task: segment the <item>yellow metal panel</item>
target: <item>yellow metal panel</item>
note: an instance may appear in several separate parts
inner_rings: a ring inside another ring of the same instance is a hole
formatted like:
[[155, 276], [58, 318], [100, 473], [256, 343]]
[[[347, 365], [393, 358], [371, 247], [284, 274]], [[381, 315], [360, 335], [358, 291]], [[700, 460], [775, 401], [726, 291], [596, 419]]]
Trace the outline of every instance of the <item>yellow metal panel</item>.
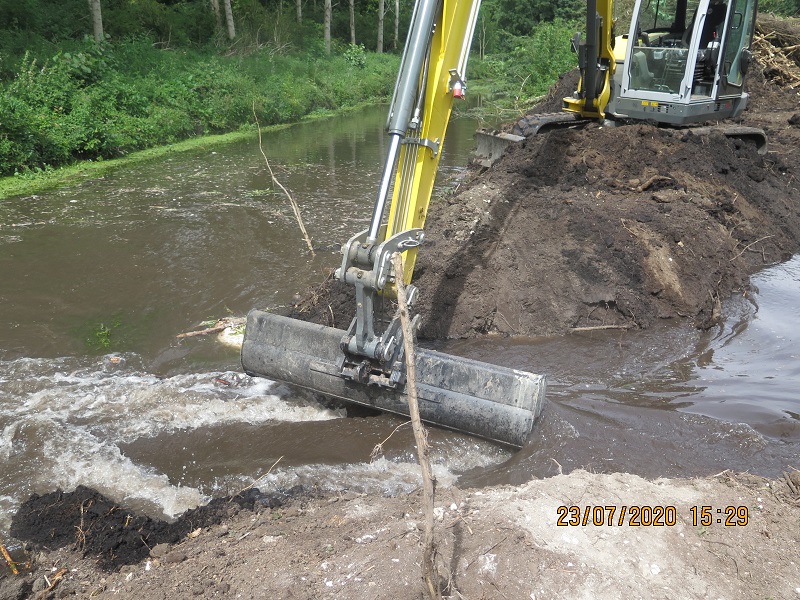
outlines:
[[[453, 0], [444, 0], [431, 45], [429, 72], [424, 104], [423, 120], [420, 135], [421, 139], [438, 142], [440, 149], [443, 143], [452, 108], [453, 96], [450, 87], [451, 76], [448, 70], [457, 68], [464, 43], [469, 44], [470, 14], [475, 1]], [[414, 228], [423, 228], [436, 175], [441, 151], [435, 155], [430, 148], [414, 144], [404, 144], [400, 154], [388, 220], [387, 238], [399, 232]], [[404, 280], [409, 283], [413, 271], [417, 250], [410, 250], [406, 252]]]
[[[564, 99], [563, 107], [565, 111], [578, 113], [583, 117], [601, 119], [605, 117], [605, 109], [611, 97], [611, 84], [616, 68], [615, 54], [612, 42], [614, 41], [613, 32], [613, 0], [597, 0], [597, 12], [602, 18], [603, 23], [598, 42], [598, 55], [594, 60], [606, 67], [602, 83], [602, 88], [596, 101], [588, 106], [585, 98], [576, 99], [568, 97]], [[578, 92], [583, 91], [583, 79], [578, 83]]]
[[623, 62], [625, 58], [627, 50], [628, 43], [628, 39], [627, 35], [623, 36], [616, 36], [614, 41], [613, 54], [615, 62]]

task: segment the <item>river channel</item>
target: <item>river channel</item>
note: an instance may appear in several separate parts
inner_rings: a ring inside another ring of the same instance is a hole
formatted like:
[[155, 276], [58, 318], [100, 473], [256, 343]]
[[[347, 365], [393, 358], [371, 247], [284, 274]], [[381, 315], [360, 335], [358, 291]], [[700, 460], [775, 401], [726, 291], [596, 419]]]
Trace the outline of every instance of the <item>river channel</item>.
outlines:
[[[263, 490], [302, 484], [396, 494], [419, 485], [411, 430], [402, 426], [372, 459], [370, 452], [404, 421], [392, 416], [351, 418], [285, 386], [241, 375], [237, 350], [210, 336], [177, 340], [176, 335], [223, 316], [242, 316], [251, 308], [285, 306], [339, 263], [338, 246], [368, 223], [385, 145], [383, 107], [264, 134], [264, 150], [276, 175], [297, 200], [317, 252], [312, 258], [282, 192], [274, 189], [255, 140], [207, 148], [116, 171], [101, 178], [52, 192], [0, 200], [0, 535], [6, 534], [14, 509], [31, 494], [86, 485], [153, 515], [172, 517], [209, 499], [257, 483]], [[800, 464], [800, 345], [800, 257], [761, 272], [752, 281], [758, 292], [726, 302], [724, 325], [703, 334], [683, 324], [663, 323], [645, 332], [597, 332], [552, 339], [456, 341], [444, 345], [447, 352], [549, 375], [548, 403], [527, 447], [517, 452], [452, 432], [431, 430], [435, 471], [440, 484], [489, 485], [520, 482], [580, 467], [601, 472], [625, 470], [648, 477], [710, 475], [729, 468], [773, 476]], [[475, 120], [455, 119], [448, 134], [439, 188], [454, 185], [473, 151]]]

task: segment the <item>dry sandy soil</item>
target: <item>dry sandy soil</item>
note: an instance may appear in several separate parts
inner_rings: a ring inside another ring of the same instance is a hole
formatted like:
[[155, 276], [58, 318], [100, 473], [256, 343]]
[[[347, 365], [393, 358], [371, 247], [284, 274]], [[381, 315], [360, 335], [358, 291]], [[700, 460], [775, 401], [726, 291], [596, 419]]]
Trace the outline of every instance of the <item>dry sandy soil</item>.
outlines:
[[[718, 322], [721, 297], [747, 292], [749, 275], [800, 250], [799, 174], [800, 166], [800, 100], [796, 64], [778, 61], [762, 39], [761, 65], [748, 79], [753, 101], [742, 123], [766, 129], [771, 152], [761, 157], [750, 144], [716, 134], [704, 136], [644, 124], [549, 131], [511, 148], [491, 170], [473, 169], [457, 191], [431, 206], [426, 245], [415, 276], [421, 290], [422, 338], [467, 337], [489, 333], [519, 335], [561, 334], [575, 327], [611, 326], [643, 329], [662, 318], [687, 319], [706, 329]], [[600, 475], [579, 471], [508, 488], [438, 490], [436, 503], [439, 566], [445, 595], [457, 599], [628, 598], [751, 598], [800, 599], [800, 473], [790, 470], [784, 480], [772, 481], [728, 472], [701, 480], [645, 480], [629, 474]], [[420, 497], [389, 498], [348, 493], [327, 498], [307, 489], [265, 498], [253, 490], [235, 499], [219, 499], [169, 525], [135, 515], [88, 489], [33, 498], [17, 513], [11, 534], [28, 544], [33, 563], [18, 576], [0, 574], [0, 598], [317, 598], [421, 598]], [[293, 309], [296, 316], [342, 327], [349, 323], [352, 300], [330, 281]], [[631, 523], [633, 515], [660, 517], [659, 524]], [[565, 79], [549, 101], [554, 103], [571, 84]], [[570, 522], [569, 506], [580, 507], [579, 525]], [[700, 523], [704, 506], [711, 522]], [[559, 525], [560, 510], [568, 523]]]
[[[794, 472], [791, 483], [728, 473], [701, 480], [647, 480], [628, 474], [600, 475], [578, 471], [518, 486], [475, 490], [443, 489], [436, 500], [438, 558], [445, 598], [470, 599], [620, 598], [625, 599], [737, 598], [794, 599], [800, 596], [800, 473]], [[262, 497], [253, 492], [229, 502], [226, 498], [193, 512], [171, 527], [129, 515], [124, 509], [83, 488], [72, 494], [36, 498], [16, 528], [35, 527], [42, 552], [35, 557], [34, 573], [0, 581], [2, 598], [57, 597], [143, 599], [233, 598], [284, 599], [340, 598], [408, 599], [424, 597], [419, 565], [421, 532], [420, 493], [395, 499], [346, 493], [328, 498], [297, 490], [288, 498]], [[700, 525], [702, 506], [710, 507], [710, 525]], [[580, 506], [579, 518], [560, 507]], [[581, 522], [588, 506], [587, 525]], [[637, 513], [633, 507], [649, 507]]]

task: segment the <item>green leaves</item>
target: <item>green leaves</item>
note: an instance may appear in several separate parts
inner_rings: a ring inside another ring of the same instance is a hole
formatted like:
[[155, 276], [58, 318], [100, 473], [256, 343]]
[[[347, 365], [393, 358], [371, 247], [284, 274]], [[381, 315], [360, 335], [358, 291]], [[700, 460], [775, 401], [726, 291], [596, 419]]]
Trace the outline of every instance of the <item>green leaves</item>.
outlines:
[[362, 69], [366, 66], [366, 57], [365, 46], [362, 44], [349, 44], [343, 55], [346, 62], [350, 65], [357, 68]]
[[503, 44], [507, 49], [505, 52], [487, 55], [483, 60], [476, 60], [471, 63], [471, 80], [481, 86], [485, 82], [491, 82], [489, 93], [505, 98], [505, 103], [518, 112], [547, 92], [551, 85], [558, 79], [559, 75], [574, 68], [577, 63], [576, 55], [570, 50], [570, 41], [577, 26], [568, 22], [557, 20], [550, 23], [537, 24], [529, 36], [516, 36], [506, 35]]
[[49, 166], [60, 166], [77, 159], [112, 158], [134, 150], [172, 143], [194, 135], [232, 131], [252, 123], [253, 103], [262, 126], [294, 121], [319, 109], [330, 110], [388, 98], [399, 60], [393, 55], [374, 55], [357, 46], [345, 56], [311, 58], [304, 54], [275, 54], [266, 49], [248, 56], [220, 56], [210, 51], [164, 51], [153, 47], [152, 41], [139, 38], [110, 45], [87, 41], [64, 50], [43, 63], [27, 54], [16, 66], [14, 79], [0, 87], [0, 175], [29, 172]]

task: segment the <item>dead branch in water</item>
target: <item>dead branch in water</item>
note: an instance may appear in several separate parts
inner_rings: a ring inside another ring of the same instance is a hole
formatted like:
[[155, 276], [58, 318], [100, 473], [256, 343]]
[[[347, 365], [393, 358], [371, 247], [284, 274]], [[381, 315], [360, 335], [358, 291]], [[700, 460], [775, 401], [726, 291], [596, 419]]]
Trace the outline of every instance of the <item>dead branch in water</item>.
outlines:
[[255, 101], [253, 104], [253, 114], [257, 127], [258, 133], [259, 149], [264, 159], [272, 180], [285, 194], [289, 201], [300, 229], [303, 235], [305, 241], [313, 258], [315, 254], [311, 240], [307, 232], [303, 222], [299, 207], [289, 192], [276, 178], [266, 155], [263, 149], [261, 129], [255, 110]]
[[392, 256], [403, 339], [405, 352], [406, 372], [406, 390], [411, 420], [417, 448], [417, 453], [422, 472], [423, 486], [423, 507], [425, 519], [424, 530], [424, 543], [422, 565], [423, 577], [429, 597], [433, 600], [442, 600], [436, 564], [436, 547], [434, 537], [434, 506], [435, 480], [432, 474], [429, 457], [429, 446], [427, 440], [427, 433], [420, 418], [416, 386], [416, 368], [413, 334], [406, 296], [402, 255], [396, 252]]
[[11, 571], [15, 575], [19, 574], [18, 568], [17, 570], [16, 564], [13, 560], [5, 546], [0, 539], [0, 553], [2, 553], [3, 557], [7, 563]]
[[237, 327], [245, 322], [245, 319], [241, 317], [234, 318], [226, 317], [218, 320], [213, 326], [204, 329], [177, 334], [176, 338], [181, 339], [189, 337], [212, 334], [221, 332], [228, 328]]
[[389, 441], [394, 434], [403, 427], [411, 423], [411, 420], [400, 424], [381, 442], [376, 445], [373, 449], [370, 455], [370, 462], [372, 462], [380, 455], [384, 453], [384, 444]]
[[574, 327], [569, 330], [570, 333], [581, 332], [597, 331], [602, 330], [625, 330], [630, 329], [634, 326], [629, 324], [625, 324], [623, 325], [611, 325], [589, 326]]
[[261, 475], [257, 478], [248, 486], [240, 490], [236, 493], [230, 496], [228, 503], [230, 503], [237, 497], [246, 491], [250, 490], [254, 487], [264, 478], [268, 476], [277, 465], [285, 456], [282, 455], [274, 462], [267, 472]]

